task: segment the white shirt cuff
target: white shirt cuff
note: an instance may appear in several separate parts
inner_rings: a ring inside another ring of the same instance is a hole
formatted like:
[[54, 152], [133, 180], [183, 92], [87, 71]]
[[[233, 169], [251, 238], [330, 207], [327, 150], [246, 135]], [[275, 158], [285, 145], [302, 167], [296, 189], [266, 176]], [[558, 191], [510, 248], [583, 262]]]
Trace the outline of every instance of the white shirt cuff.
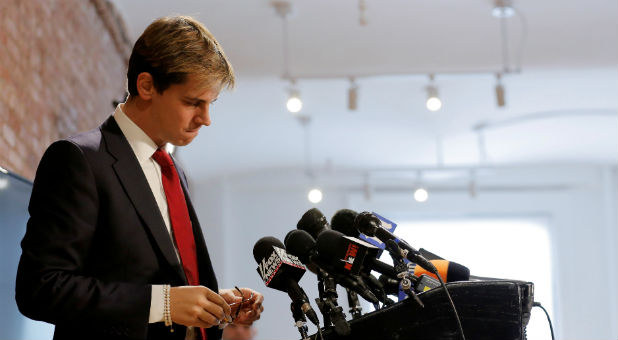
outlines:
[[152, 285], [151, 298], [150, 312], [149, 317], [149, 323], [164, 322], [164, 296], [163, 289], [164, 285]]

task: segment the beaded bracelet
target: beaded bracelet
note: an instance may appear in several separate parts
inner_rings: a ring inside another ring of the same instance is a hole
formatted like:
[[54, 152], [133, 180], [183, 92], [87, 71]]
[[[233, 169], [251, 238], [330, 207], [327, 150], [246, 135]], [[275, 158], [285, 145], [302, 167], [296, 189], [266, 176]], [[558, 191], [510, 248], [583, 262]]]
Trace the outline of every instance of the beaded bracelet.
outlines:
[[170, 297], [170, 285], [164, 285], [163, 287], [164, 299], [164, 320], [165, 326], [169, 326], [170, 328], [170, 332], [174, 332], [171, 316]]

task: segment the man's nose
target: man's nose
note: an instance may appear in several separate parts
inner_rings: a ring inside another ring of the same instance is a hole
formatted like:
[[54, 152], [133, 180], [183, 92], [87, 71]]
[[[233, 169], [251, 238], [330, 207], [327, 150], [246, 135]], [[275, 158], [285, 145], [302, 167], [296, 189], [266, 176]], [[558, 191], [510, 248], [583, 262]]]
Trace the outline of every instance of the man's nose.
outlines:
[[197, 115], [195, 120], [198, 124], [207, 126], [211, 125], [211, 121], [209, 111], [209, 105], [206, 104], [205, 106], [198, 115]]

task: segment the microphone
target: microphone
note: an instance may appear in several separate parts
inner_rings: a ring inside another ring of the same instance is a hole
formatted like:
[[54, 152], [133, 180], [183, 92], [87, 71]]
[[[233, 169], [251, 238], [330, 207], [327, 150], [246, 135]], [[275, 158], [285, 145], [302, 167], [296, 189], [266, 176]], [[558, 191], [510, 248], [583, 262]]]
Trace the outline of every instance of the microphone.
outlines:
[[[364, 241], [360, 239], [360, 233], [355, 226], [354, 222], [358, 214], [357, 212], [349, 209], [341, 209], [336, 212], [331, 219], [331, 228], [336, 231], [364, 242]], [[377, 259], [382, 250], [376, 247], [376, 251], [366, 255], [361, 270], [368, 274], [373, 270], [383, 275], [386, 275], [393, 279], [397, 279], [397, 273], [393, 267]]]
[[291, 306], [291, 311], [294, 319], [295, 321], [295, 325], [300, 333], [301, 335], [301, 339], [304, 340], [308, 340], [309, 338], [307, 332], [308, 332], [308, 328], [306, 325], [306, 319], [301, 307], [297, 304], [293, 302], [292, 302], [290, 308]]
[[297, 224], [297, 229], [307, 231], [315, 240], [322, 231], [331, 229], [326, 218], [321, 211], [316, 208], [312, 208], [305, 212]]
[[433, 273], [437, 273], [437, 270], [433, 264], [423, 257], [419, 251], [412, 247], [406, 242], [398, 238], [393, 234], [381, 226], [381, 222], [374, 214], [367, 212], [362, 212], [355, 218], [354, 225], [359, 232], [371, 237], [376, 237], [385, 243], [392, 240], [398, 245], [402, 256], [428, 270]]
[[391, 295], [399, 295], [400, 285], [399, 280], [391, 278], [386, 275], [382, 274], [383, 275], [380, 275], [378, 279], [383, 286], [385, 288], [383, 288], [386, 294]]
[[319, 256], [324, 259], [330, 259], [330, 263], [335, 263], [335, 267], [339, 268], [342, 272], [360, 276], [361, 280], [370, 288], [372, 293], [382, 302], [386, 304], [393, 304], [392, 300], [388, 299], [384, 291], [382, 284], [370, 273], [374, 263], [379, 263], [389, 269], [384, 271], [396, 278], [395, 270], [390, 266], [375, 259], [378, 248], [362, 240], [353, 237], [347, 236], [335, 230], [326, 230], [320, 234], [316, 243]]
[[331, 226], [332, 230], [338, 231], [348, 236], [359, 238], [360, 232], [355, 228], [354, 223], [358, 213], [352, 210], [348, 209], [340, 209], [335, 213], [331, 219]]
[[[430, 260], [429, 262], [433, 264], [437, 269], [438, 272], [445, 282], [466, 281], [470, 280], [470, 270], [466, 267], [458, 263], [446, 260]], [[424, 274], [425, 274], [436, 279], [438, 279], [436, 275], [417, 265], [413, 265], [413, 274], [419, 277]]]
[[298, 284], [298, 282], [305, 272], [305, 268], [298, 258], [292, 255], [286, 254], [285, 247], [281, 241], [273, 237], [263, 237], [256, 242], [253, 249], [253, 254], [258, 266], [257, 271], [267, 287], [272, 288], [288, 293], [293, 303], [299, 305], [302, 311], [312, 323], [319, 327], [319, 321], [316, 313], [310, 305], [305, 292]]
[[287, 234], [285, 239], [287, 247], [289, 251], [307, 264], [311, 264], [327, 273], [328, 275], [333, 277], [339, 284], [354, 291], [371, 303], [377, 303], [378, 299], [360, 279], [358, 276], [348, 273], [342, 274], [343, 268], [338, 262], [339, 270], [327, 259], [325, 260], [319, 253], [315, 239], [306, 231], [297, 229], [291, 231]]
[[316, 241], [316, 248], [319, 255], [322, 259], [329, 259], [332, 266], [336, 269], [343, 273], [349, 273], [355, 275], [359, 274], [364, 260], [367, 255], [375, 257], [378, 248], [357, 238], [347, 236], [335, 230], [324, 230], [318, 237]]
[[309, 233], [303, 230], [292, 230], [285, 237], [285, 244], [290, 249], [290, 253], [298, 256], [301, 261], [312, 267], [318, 278], [318, 288], [320, 297], [316, 301], [320, 310], [323, 314], [325, 327], [333, 323], [336, 333], [343, 336], [348, 336], [351, 332], [351, 328], [349, 324], [346, 320], [342, 309], [337, 303], [336, 280], [334, 276], [329, 274], [313, 262], [312, 257], [317, 257], [315, 246], [315, 241]]

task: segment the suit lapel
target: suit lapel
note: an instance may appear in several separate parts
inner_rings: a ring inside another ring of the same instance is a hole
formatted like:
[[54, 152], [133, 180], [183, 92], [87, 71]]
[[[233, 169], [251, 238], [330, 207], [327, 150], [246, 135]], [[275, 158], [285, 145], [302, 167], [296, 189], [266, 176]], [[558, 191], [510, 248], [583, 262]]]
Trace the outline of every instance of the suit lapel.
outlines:
[[135, 209], [141, 218], [167, 261], [186, 285], [186, 277], [175, 252], [171, 239], [146, 178], [140, 165], [128, 142], [122, 133], [114, 118], [110, 117], [101, 125], [101, 130], [107, 146], [108, 152], [117, 160], [112, 166], [121, 184], [124, 188]]

